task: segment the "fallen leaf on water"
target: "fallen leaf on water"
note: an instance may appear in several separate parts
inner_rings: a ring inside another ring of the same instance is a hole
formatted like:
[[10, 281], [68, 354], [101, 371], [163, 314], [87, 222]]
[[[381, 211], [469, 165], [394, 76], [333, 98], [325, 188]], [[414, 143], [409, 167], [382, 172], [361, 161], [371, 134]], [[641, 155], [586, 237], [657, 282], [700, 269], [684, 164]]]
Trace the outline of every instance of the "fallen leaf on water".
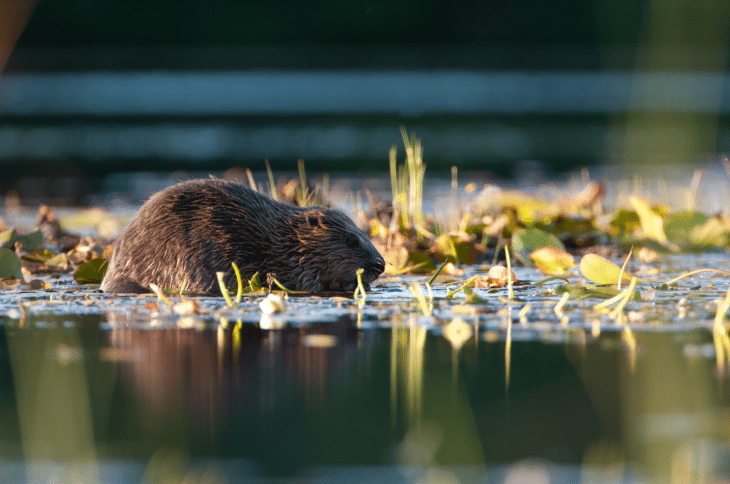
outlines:
[[569, 269], [575, 267], [575, 261], [572, 255], [564, 251], [554, 247], [542, 247], [532, 252], [529, 257], [534, 266], [544, 275], [562, 275], [570, 273]]

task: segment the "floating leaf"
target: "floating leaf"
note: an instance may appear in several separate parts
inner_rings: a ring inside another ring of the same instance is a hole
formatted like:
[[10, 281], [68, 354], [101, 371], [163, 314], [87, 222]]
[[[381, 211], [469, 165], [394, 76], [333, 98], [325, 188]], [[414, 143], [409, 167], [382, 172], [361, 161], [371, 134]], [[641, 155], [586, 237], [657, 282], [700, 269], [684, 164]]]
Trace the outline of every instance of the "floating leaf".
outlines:
[[[577, 299], [594, 298], [607, 300], [615, 297], [624, 292], [614, 287], [604, 286], [562, 285], [555, 289], [555, 295], [561, 295], [567, 292], [570, 299]], [[640, 295], [638, 291], [634, 292], [633, 300], [640, 300]]]
[[33, 250], [43, 245], [44, 237], [40, 230], [36, 230], [26, 234], [16, 236], [16, 241], [21, 242], [26, 250]]
[[86, 284], [100, 284], [108, 267], [106, 259], [100, 258], [96, 258], [80, 265], [74, 274], [74, 278], [77, 283], [81, 285]]
[[475, 243], [469, 234], [462, 232], [451, 234], [443, 234], [436, 238], [433, 245], [432, 251], [438, 262], [449, 261], [461, 264], [474, 265], [480, 252]]
[[430, 255], [422, 252], [414, 251], [411, 252], [405, 247], [401, 245], [387, 249], [383, 246], [375, 246], [383, 256], [386, 263], [386, 274], [402, 274], [407, 272], [420, 273], [429, 273], [435, 270], [436, 266]]
[[17, 235], [17, 231], [14, 229], [10, 229], [0, 233], [0, 245], [6, 245], [10, 246], [15, 239]]
[[[588, 254], [582, 257], [580, 264], [580, 271], [582, 275], [591, 281], [597, 284], [614, 284], [618, 283], [621, 272], [620, 267], [604, 258], [596, 254]], [[630, 281], [631, 276], [624, 272], [623, 276], [623, 280]]]
[[25, 234], [19, 235], [15, 229], [11, 229], [0, 233], [0, 246], [11, 247], [16, 241], [21, 243], [26, 250], [30, 251], [42, 246], [44, 238], [42, 232], [38, 230]]
[[0, 250], [0, 279], [14, 278], [23, 280], [23, 275], [21, 269], [22, 265], [20, 260], [14, 252], [8, 249], [4, 248]]
[[50, 258], [45, 262], [49, 266], [54, 266], [59, 267], [64, 269], [68, 268], [69, 263], [68, 258], [65, 253], [62, 253]]
[[25, 261], [44, 263], [58, 255], [54, 252], [47, 249], [37, 249], [23, 255], [22, 259]]
[[650, 207], [646, 201], [632, 196], [629, 201], [639, 217], [641, 227], [644, 237], [654, 240], [662, 244], [666, 244], [668, 239], [664, 230], [663, 220], [661, 216]]
[[706, 221], [704, 224], [693, 227], [690, 234], [690, 238], [693, 248], [718, 247], [723, 247], [727, 245], [729, 236], [722, 223], [718, 218], [714, 217]]
[[526, 266], [533, 266], [529, 255], [536, 250], [543, 247], [553, 247], [565, 252], [565, 247], [556, 236], [536, 228], [517, 230], [512, 236], [512, 250], [517, 258]]
[[249, 286], [249, 292], [253, 292], [262, 291], [263, 289], [260, 280], [259, 272], [257, 271], [251, 278], [248, 282]]
[[572, 255], [564, 251], [554, 247], [542, 247], [532, 252], [529, 257], [534, 266], [545, 275], [562, 275], [570, 272], [568, 269], [575, 267], [575, 261]]
[[698, 226], [704, 225], [710, 218], [706, 215], [701, 213], [684, 211], [672, 214], [666, 217], [664, 224], [665, 233], [669, 240], [683, 248], [688, 247], [692, 245], [692, 240], [691, 236], [692, 230]]
[[516, 191], [504, 191], [500, 197], [499, 201], [503, 207], [511, 207], [515, 209], [518, 219], [523, 223], [527, 225], [535, 222], [544, 217], [548, 217], [559, 213], [559, 206], [544, 201], [522, 192]]

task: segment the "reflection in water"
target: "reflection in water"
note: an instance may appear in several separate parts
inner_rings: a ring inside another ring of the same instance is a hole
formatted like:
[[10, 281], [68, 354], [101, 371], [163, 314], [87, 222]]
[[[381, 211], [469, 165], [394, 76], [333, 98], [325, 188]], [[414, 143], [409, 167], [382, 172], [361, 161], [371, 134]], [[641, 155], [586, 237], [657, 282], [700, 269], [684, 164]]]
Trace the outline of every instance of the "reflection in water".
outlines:
[[[687, 348], [713, 348], [713, 335], [708, 331], [657, 333], [634, 330], [632, 345], [627, 345], [625, 329], [607, 330], [594, 340], [588, 332], [542, 331], [543, 342], [527, 339], [521, 325], [514, 325], [508, 354], [505, 332], [482, 331], [471, 338], [463, 326], [434, 327], [419, 316], [391, 328], [358, 329], [356, 321], [345, 318], [338, 321], [265, 330], [252, 323], [215, 324], [196, 328], [152, 327], [109, 314], [110, 325], [95, 316], [68, 321], [47, 316], [29, 316], [23, 326], [7, 323], [0, 335], [0, 438], [9, 445], [0, 446], [0, 464], [28, 462], [21, 475], [46, 482], [54, 476], [69, 480], [104, 480], [110, 473], [110, 460], [125, 462], [126, 481], [134, 482], [173, 467], [185, 478], [188, 463], [212, 458], [221, 475], [327, 476], [313, 482], [373, 482], [373, 475], [382, 476], [381, 482], [484, 482], [503, 482], [523, 476], [550, 476], [550, 482], [611, 479], [685, 482], [698, 476], [727, 478], [730, 399], [727, 381], [714, 379], [714, 355], [688, 357]], [[509, 365], [509, 392], [504, 378]]]
[[405, 327], [393, 327], [392, 332], [390, 359], [391, 419], [391, 425], [396, 425], [399, 405], [401, 401], [404, 408], [407, 428], [420, 423], [421, 419], [424, 367], [424, 346], [426, 339], [426, 328], [412, 323]]
[[[171, 410], [183, 406], [195, 416], [204, 418], [196, 421], [204, 431], [217, 432], [239, 413], [256, 410], [267, 412], [282, 404], [280, 400], [302, 392], [308, 402], [315, 403], [330, 379], [340, 379], [350, 363], [368, 343], [355, 328], [347, 316], [336, 323], [314, 324], [305, 327], [287, 326], [280, 331], [264, 331], [258, 325], [237, 323], [226, 328], [220, 325], [215, 332], [186, 329], [151, 330], [125, 326], [121, 315], [111, 314], [110, 321], [115, 326], [111, 333], [111, 343], [118, 348], [138, 351], [141, 356], [122, 365], [123, 378], [131, 384], [144, 402], [148, 418], [155, 419], [169, 415]], [[338, 344], [317, 344], [317, 336], [336, 340]]]

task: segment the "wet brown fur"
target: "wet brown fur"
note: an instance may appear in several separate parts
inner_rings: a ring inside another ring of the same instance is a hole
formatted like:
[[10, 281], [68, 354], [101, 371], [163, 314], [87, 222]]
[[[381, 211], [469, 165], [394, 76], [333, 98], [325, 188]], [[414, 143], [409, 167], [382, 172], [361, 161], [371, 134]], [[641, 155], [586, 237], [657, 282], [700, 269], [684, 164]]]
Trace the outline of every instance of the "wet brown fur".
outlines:
[[235, 278], [231, 263], [237, 263], [245, 282], [258, 271], [263, 281], [268, 273], [274, 273], [279, 281], [289, 289], [313, 292], [354, 290], [357, 285], [356, 270], [363, 267], [363, 282], [368, 285], [384, 271], [384, 260], [365, 235], [343, 212], [320, 207], [301, 208], [275, 201], [240, 184], [214, 179], [183, 182], [151, 196], [116, 242], [101, 288], [104, 292], [129, 293], [149, 292], [149, 284], [154, 283], [164, 289], [183, 289], [197, 292], [220, 293], [215, 272], [224, 272], [226, 283], [232, 288]]

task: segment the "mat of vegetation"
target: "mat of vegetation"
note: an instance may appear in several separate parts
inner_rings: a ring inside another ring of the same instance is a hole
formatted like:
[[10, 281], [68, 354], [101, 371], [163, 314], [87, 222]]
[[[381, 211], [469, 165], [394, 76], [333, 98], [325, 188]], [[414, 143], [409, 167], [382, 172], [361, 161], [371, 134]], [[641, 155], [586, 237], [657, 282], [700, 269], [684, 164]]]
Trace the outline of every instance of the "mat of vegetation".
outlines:
[[[479, 331], [494, 331], [497, 338], [551, 338], [577, 331], [594, 336], [605, 330], [620, 331], [629, 350], [633, 344], [632, 330], [680, 330], [703, 327], [712, 332], [714, 344], [711, 354], [724, 372], [730, 358], [730, 341], [726, 317], [730, 301], [726, 254], [730, 232], [730, 219], [724, 214], [705, 214], [698, 210], [674, 211], [637, 196], [627, 196], [620, 207], [604, 207], [604, 185], [590, 180], [579, 193], [557, 195], [549, 200], [524, 192], [467, 186], [472, 201], [454, 212], [446, 224], [423, 210], [424, 166], [420, 141], [403, 133], [406, 161], [399, 166], [395, 146], [390, 150], [391, 200], [381, 200], [369, 194], [369, 210], [360, 210], [355, 216], [387, 261], [386, 273], [368, 293], [314, 295], [292, 292], [263, 275], [229, 288], [222, 287], [223, 298], [172, 291], [140, 296], [111, 296], [97, 291], [113, 241], [102, 237], [80, 237], [71, 230], [74, 220], [59, 221], [52, 207], [40, 206], [35, 230], [21, 230], [10, 220], [0, 222], [0, 311], [15, 324], [22, 324], [28, 313], [80, 314], [99, 313], [120, 324], [192, 326], [252, 321], [272, 330], [285, 325], [350, 318], [359, 325], [419, 324], [433, 327], [458, 347]], [[269, 172], [270, 196], [300, 205], [327, 204], [325, 187], [311, 187], [300, 165], [300, 180], [276, 183]], [[78, 212], [77, 217], [94, 217], [97, 226], [119, 223], [114, 214], [97, 209]], [[459, 185], [454, 170], [452, 187]], [[252, 188], [263, 190], [250, 178]]]

